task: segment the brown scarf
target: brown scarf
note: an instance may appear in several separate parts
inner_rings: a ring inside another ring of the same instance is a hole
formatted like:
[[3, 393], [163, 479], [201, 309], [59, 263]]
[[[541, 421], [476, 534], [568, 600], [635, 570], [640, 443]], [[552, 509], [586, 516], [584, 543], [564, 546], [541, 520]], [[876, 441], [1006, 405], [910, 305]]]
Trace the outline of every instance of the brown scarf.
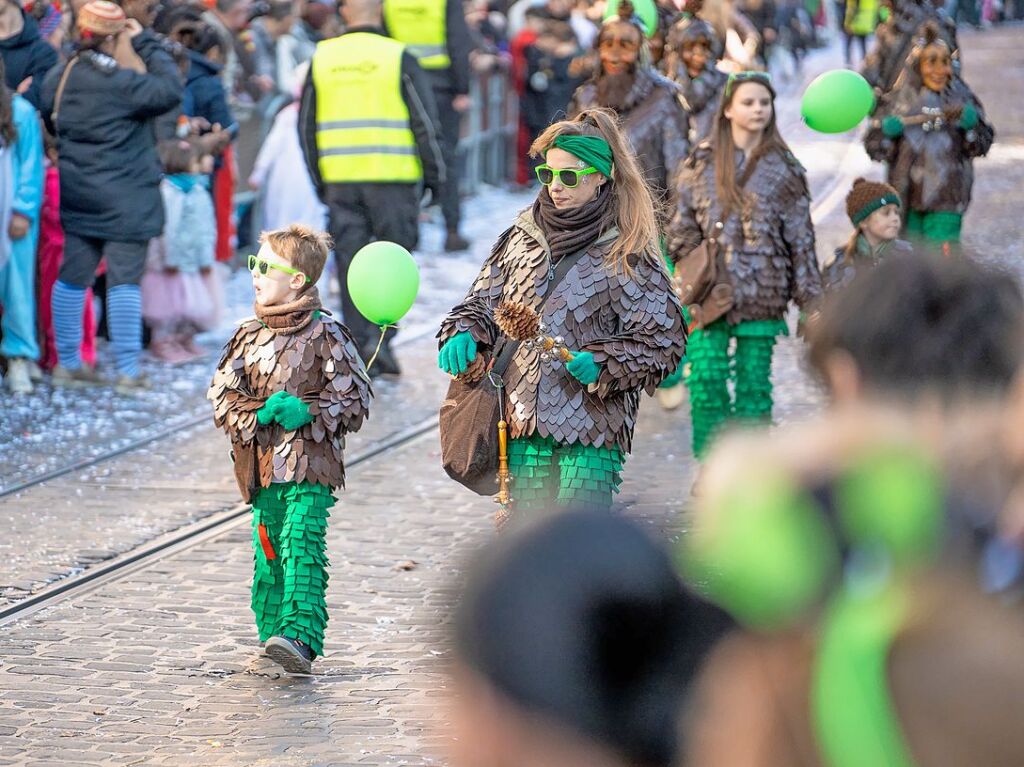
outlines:
[[533, 207], [534, 220], [542, 231], [549, 246], [552, 262], [557, 263], [562, 257], [582, 250], [595, 242], [602, 233], [612, 225], [610, 218], [611, 182], [605, 182], [594, 199], [579, 207], [561, 210], [556, 208], [550, 197], [546, 188], [541, 190]]
[[293, 335], [310, 324], [314, 311], [322, 311], [322, 306], [316, 285], [310, 285], [294, 300], [290, 302], [268, 306], [263, 306], [258, 303], [254, 305], [256, 316], [262, 323], [276, 334], [281, 335]]

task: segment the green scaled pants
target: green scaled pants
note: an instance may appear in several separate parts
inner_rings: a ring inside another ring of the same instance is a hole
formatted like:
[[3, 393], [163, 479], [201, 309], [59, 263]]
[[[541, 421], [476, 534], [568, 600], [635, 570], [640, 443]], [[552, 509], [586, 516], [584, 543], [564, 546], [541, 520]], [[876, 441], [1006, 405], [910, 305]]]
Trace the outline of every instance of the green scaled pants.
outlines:
[[[733, 326], [721, 319], [702, 329], [695, 329], [689, 336], [687, 350], [688, 369], [683, 378], [690, 392], [693, 453], [699, 459], [704, 457], [716, 432], [730, 419], [750, 424], [767, 423], [771, 421], [772, 401], [771, 369], [773, 349], [777, 336], [788, 333], [784, 320], [762, 320], [741, 322]], [[730, 360], [730, 340], [736, 338], [735, 350]], [[730, 379], [734, 384], [735, 397], [731, 398], [728, 386]]]
[[319, 484], [287, 482], [259, 489], [252, 502], [253, 518], [254, 574], [251, 602], [261, 642], [278, 635], [305, 642], [317, 656], [322, 655], [325, 628], [328, 619], [325, 598], [327, 582], [326, 531], [330, 508], [336, 503], [329, 486]]
[[586, 446], [578, 443], [562, 444], [549, 437], [535, 435], [511, 440], [509, 444], [509, 468], [512, 479], [511, 492], [514, 510], [541, 511], [557, 507], [580, 505], [609, 508], [620, 483], [623, 460], [622, 451], [617, 447]]
[[940, 243], [944, 242], [959, 243], [962, 220], [962, 214], [947, 211], [925, 212], [913, 210], [908, 210], [906, 216], [906, 227], [908, 234], [920, 236], [929, 241]]

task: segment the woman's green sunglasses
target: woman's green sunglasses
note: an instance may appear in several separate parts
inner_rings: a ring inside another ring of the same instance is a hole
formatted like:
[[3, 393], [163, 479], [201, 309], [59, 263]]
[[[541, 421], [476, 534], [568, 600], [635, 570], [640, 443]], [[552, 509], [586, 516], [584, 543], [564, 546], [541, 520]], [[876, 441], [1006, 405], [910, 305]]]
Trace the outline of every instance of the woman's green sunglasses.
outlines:
[[312, 281], [300, 270], [296, 269], [279, 264], [270, 262], [255, 255], [249, 255], [247, 259], [249, 272], [253, 272], [258, 270], [261, 275], [266, 275], [271, 268], [291, 275], [300, 274], [304, 276], [307, 283]]
[[590, 167], [583, 169], [554, 169], [546, 164], [542, 164], [536, 167], [536, 175], [541, 184], [547, 187], [553, 182], [556, 172], [562, 185], [567, 188], [575, 188], [580, 183], [580, 177], [592, 174], [599, 171], [594, 167]]

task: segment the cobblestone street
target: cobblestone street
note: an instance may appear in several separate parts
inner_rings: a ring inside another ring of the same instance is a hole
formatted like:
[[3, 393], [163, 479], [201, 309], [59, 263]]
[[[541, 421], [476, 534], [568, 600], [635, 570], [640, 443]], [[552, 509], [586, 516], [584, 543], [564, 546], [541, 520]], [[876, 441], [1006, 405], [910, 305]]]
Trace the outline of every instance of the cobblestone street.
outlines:
[[[352, 469], [328, 530], [330, 616], [324, 653], [312, 678], [284, 678], [261, 653], [248, 604], [253, 551], [247, 517], [226, 533], [0, 627], [0, 765], [191, 765], [198, 767], [442, 764], [447, 621], [466, 554], [492, 535], [492, 503], [453, 484], [440, 468], [437, 432], [433, 431]], [[0, 500], [0, 607], [239, 502], [223, 436], [206, 422], [168, 439]], [[439, 228], [431, 224], [419, 259], [425, 298], [398, 339], [404, 374], [398, 381], [378, 381], [368, 424], [347, 442], [352, 457], [436, 414], [448, 381], [436, 368], [436, 346], [431, 334], [441, 313], [462, 296], [495, 238], [532, 193], [485, 192], [467, 203], [467, 233], [475, 240], [472, 254], [455, 258], [438, 254]], [[965, 72], [997, 128], [992, 155], [976, 163], [975, 200], [964, 224], [966, 248], [1024, 275], [1024, 240], [1019, 210], [1024, 169], [1024, 59], [1019, 27], [961, 32]], [[617, 508], [670, 538], [682, 534], [694, 467], [686, 406], [667, 415], [650, 399], [643, 404], [633, 453], [627, 462]], [[853, 176], [884, 173], [868, 160], [855, 136], [819, 137], [797, 123], [798, 88], [782, 99], [787, 140], [809, 170], [821, 258], [845, 240], [850, 230], [842, 202]], [[775, 358], [776, 421], [790, 421], [811, 416], [822, 407], [822, 395], [802, 366], [802, 341], [792, 337], [782, 340]], [[136, 414], [141, 429], [177, 413], [200, 413], [212, 359], [189, 374], [199, 384], [182, 389], [165, 410]], [[822, 70], [838, 63], [837, 49], [807, 63]], [[990, 77], [997, 64], [1019, 74], [1012, 80]]]

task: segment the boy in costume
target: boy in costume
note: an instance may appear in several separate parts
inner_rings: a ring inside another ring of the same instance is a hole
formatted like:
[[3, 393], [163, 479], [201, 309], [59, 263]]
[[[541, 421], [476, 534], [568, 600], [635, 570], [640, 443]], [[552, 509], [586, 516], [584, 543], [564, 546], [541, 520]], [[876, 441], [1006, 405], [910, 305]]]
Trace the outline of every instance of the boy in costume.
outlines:
[[322, 654], [326, 614], [326, 527], [335, 488], [344, 486], [343, 452], [346, 433], [358, 430], [367, 414], [371, 392], [369, 379], [348, 329], [322, 308], [316, 286], [331, 246], [329, 236], [299, 225], [262, 234], [259, 254], [248, 258], [255, 292], [255, 318], [244, 321], [227, 345], [206, 397], [214, 404], [214, 422], [230, 436], [236, 479], [244, 500], [253, 504], [254, 574], [252, 589], [252, 607], [266, 654], [290, 673], [309, 673], [313, 659]]

